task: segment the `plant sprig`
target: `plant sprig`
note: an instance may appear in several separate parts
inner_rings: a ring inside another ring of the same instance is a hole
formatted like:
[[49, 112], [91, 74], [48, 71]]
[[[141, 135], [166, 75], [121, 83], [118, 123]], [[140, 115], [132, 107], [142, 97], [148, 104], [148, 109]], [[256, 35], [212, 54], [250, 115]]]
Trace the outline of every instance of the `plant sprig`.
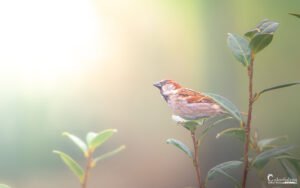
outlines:
[[108, 129], [98, 133], [93, 132], [89, 132], [86, 136], [86, 142], [85, 142], [78, 137], [70, 133], [66, 132], [63, 133], [63, 135], [69, 138], [82, 152], [86, 160], [86, 165], [84, 170], [72, 157], [65, 153], [61, 151], [55, 150], [53, 151], [54, 153], [59, 155], [62, 160], [74, 174], [79, 180], [80, 183], [82, 188], [86, 188], [87, 186], [88, 179], [91, 168], [95, 167], [97, 163], [98, 162], [106, 158], [113, 156], [123, 150], [126, 147], [123, 145], [113, 150], [95, 158], [93, 155], [96, 149], [98, 148], [115, 134], [118, 131], [115, 129]]
[[[249, 79], [248, 88], [249, 95], [248, 100], [248, 110], [246, 120], [243, 118], [242, 113], [231, 101], [219, 95], [207, 93], [205, 95], [211, 98], [225, 110], [229, 116], [214, 122], [208, 121], [214, 118], [205, 118], [197, 120], [186, 120], [177, 116], [173, 117], [176, 122], [190, 131], [192, 137], [194, 149], [192, 150], [182, 142], [173, 138], [167, 140], [167, 143], [175, 146], [185, 153], [193, 162], [197, 174], [198, 188], [206, 188], [208, 181], [212, 180], [221, 175], [222, 175], [232, 182], [235, 188], [246, 188], [246, 184], [249, 170], [253, 169], [257, 171], [260, 178], [263, 170], [269, 163], [273, 159], [279, 163], [290, 177], [296, 177], [300, 175], [300, 159], [288, 153], [296, 147], [289, 145], [282, 145], [277, 143], [286, 140], [286, 136], [264, 139], [259, 140], [257, 131], [252, 136], [251, 129], [253, 105], [260, 97], [262, 94], [284, 88], [299, 85], [300, 82], [294, 82], [276, 85], [272, 87], [264, 89], [259, 92], [254, 92], [253, 83], [254, 63], [256, 56], [272, 42], [275, 33], [279, 25], [279, 23], [265, 19], [260, 22], [255, 28], [245, 33], [243, 37], [237, 34], [229, 33], [227, 39], [227, 44], [236, 60], [240, 62], [247, 70]], [[204, 183], [200, 168], [199, 153], [200, 147], [203, 139], [214, 125], [225, 120], [233, 118], [240, 122], [241, 127], [232, 127], [224, 130], [217, 134], [216, 138], [221, 138], [225, 136], [233, 137], [241, 141], [244, 145], [243, 161], [237, 160], [224, 162], [215, 166], [209, 170]], [[227, 171], [243, 166], [243, 177], [241, 182], [236, 179]], [[198, 136], [198, 141], [196, 138], [195, 130], [202, 128]], [[293, 14], [292, 15], [299, 17], [299, 15]]]
[[[284, 88], [300, 84], [300, 82], [293, 82], [285, 84], [276, 85], [256, 93], [253, 92], [253, 82], [254, 62], [257, 54], [270, 44], [272, 42], [274, 34], [278, 27], [279, 23], [265, 19], [258, 24], [255, 28], [245, 33], [245, 38], [238, 35], [229, 33], [227, 40], [228, 46], [236, 59], [246, 67], [248, 71], [249, 83], [249, 89], [248, 112], [247, 121], [242, 124], [244, 124], [243, 129], [234, 129], [232, 128], [225, 130], [218, 134], [219, 136], [226, 135], [237, 137], [239, 140], [244, 141], [244, 166], [242, 183], [242, 187], [245, 188], [249, 169], [253, 167], [260, 170], [266, 166], [271, 159], [281, 157], [291, 150], [295, 148], [289, 145], [281, 146], [274, 146], [270, 144], [283, 138], [281, 137], [266, 139], [258, 141], [256, 136], [251, 136], [251, 128], [253, 104], [257, 101], [262, 94]], [[286, 171], [287, 173], [291, 174], [292, 170], [283, 161], [279, 161]], [[256, 155], [249, 157], [249, 145], [255, 151]], [[292, 165], [296, 168], [298, 163], [294, 162]], [[291, 15], [299, 17], [296, 13]]]
[[[226, 109], [231, 116], [222, 117], [222, 118], [218, 117], [217, 119], [213, 117], [207, 118], [202, 118], [195, 120], [187, 120], [182, 118], [178, 116], [174, 116], [172, 117], [175, 122], [185, 128], [189, 131], [192, 139], [193, 149], [191, 149], [185, 144], [182, 141], [172, 138], [167, 139], [167, 143], [173, 145], [179, 149], [184, 153], [192, 160], [193, 164], [196, 174], [196, 179], [198, 184], [198, 188], [205, 188], [208, 180], [212, 180], [215, 176], [211, 176], [205, 178], [201, 172], [199, 156], [202, 142], [209, 130], [210, 130], [216, 125], [224, 121], [231, 119], [236, 116], [236, 107], [227, 99], [218, 95], [209, 95], [215, 98], [212, 98], [217, 101], [222, 106]], [[202, 128], [199, 132], [201, 132], [196, 135], [197, 130]], [[225, 172], [228, 169], [224, 169]], [[239, 120], [239, 116], [237, 119]]]

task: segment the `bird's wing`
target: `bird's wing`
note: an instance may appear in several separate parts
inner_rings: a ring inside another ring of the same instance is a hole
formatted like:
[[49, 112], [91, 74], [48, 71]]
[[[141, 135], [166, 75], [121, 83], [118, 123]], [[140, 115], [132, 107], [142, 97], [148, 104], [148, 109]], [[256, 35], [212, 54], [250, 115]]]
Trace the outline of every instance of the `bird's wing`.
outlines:
[[184, 98], [188, 103], [215, 103], [214, 100], [209, 97], [204, 95], [199, 92], [194, 91], [190, 89], [185, 88], [181, 88], [177, 93], [178, 94], [180, 98]]

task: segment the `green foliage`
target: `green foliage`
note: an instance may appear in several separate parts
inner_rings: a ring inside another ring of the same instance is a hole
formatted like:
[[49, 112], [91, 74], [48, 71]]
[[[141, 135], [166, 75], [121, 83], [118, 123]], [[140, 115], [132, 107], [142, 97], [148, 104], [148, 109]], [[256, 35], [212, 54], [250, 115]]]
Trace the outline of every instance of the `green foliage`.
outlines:
[[89, 132], [86, 137], [86, 143], [78, 137], [74, 135], [64, 131], [63, 135], [68, 137], [84, 154], [84, 158], [85, 157], [87, 161], [87, 165], [85, 169], [85, 170], [71, 157], [65, 153], [61, 151], [54, 150], [53, 152], [58, 155], [59, 155], [62, 160], [67, 166], [78, 178], [83, 187], [85, 187], [88, 173], [89, 170], [96, 165], [97, 162], [104, 159], [115, 155], [124, 149], [125, 149], [125, 146], [123, 145], [112, 151], [95, 158], [93, 158], [93, 155], [94, 151], [110, 138], [117, 130], [115, 129], [108, 129], [99, 133]]
[[[226, 114], [225, 113], [225, 117], [219, 116], [212, 117], [202, 118], [195, 120], [187, 120], [182, 118], [178, 116], [173, 115], [172, 118], [177, 124], [181, 125], [190, 131], [192, 138], [194, 146], [194, 151], [193, 151], [187, 146], [182, 142], [173, 138], [169, 138], [166, 142], [169, 144], [173, 145], [179, 149], [183, 152], [191, 159], [192, 159], [194, 166], [197, 172], [197, 178], [199, 183], [199, 187], [202, 187], [201, 182], [200, 172], [200, 168], [198, 163], [199, 155], [199, 151], [202, 141], [207, 134], [209, 130], [210, 130], [216, 125], [220, 123], [229, 119], [233, 119], [234, 116], [226, 116], [231, 114], [230, 113]], [[209, 95], [215, 98], [213, 98], [213, 99], [223, 106], [225, 106], [224, 109], [228, 109], [232, 112], [237, 112], [234, 110], [236, 110], [235, 106], [229, 101], [223, 97], [213, 94]], [[219, 173], [224, 173], [222, 174], [233, 181], [236, 181], [234, 185], [238, 185], [238, 183], [235, 179], [225, 172], [219, 171]], [[200, 131], [196, 131], [199, 128], [203, 129]], [[197, 132], [197, 138], [196, 136], [196, 132]], [[239, 186], [235, 186], [237, 187], [239, 188]], [[238, 113], [234, 114], [237, 115]]]
[[55, 151], [57, 150], [53, 151], [55, 153], [59, 155], [63, 161], [69, 168], [78, 178], [81, 183], [83, 182], [84, 176], [84, 171], [78, 163], [68, 155], [63, 152], [59, 151]]
[[251, 40], [257, 36], [261, 34], [273, 34], [277, 29], [279, 25], [279, 23], [266, 19], [264, 19], [253, 29], [245, 33], [244, 35]]
[[266, 20], [261, 21], [256, 27], [256, 28], [251, 30], [244, 34], [250, 41], [249, 46], [253, 54], [255, 54], [259, 52], [270, 44], [273, 38], [273, 35], [274, 33], [277, 29], [279, 25], [279, 23], [272, 21], [266, 19]]
[[287, 140], [287, 136], [282, 136], [278, 137], [265, 139], [261, 139], [263, 140], [258, 141], [257, 145], [258, 145], [260, 151], [265, 151], [267, 149], [275, 147], [274, 143], [279, 142], [285, 141]]
[[89, 132], [86, 136], [86, 141], [89, 145], [93, 139], [97, 136], [97, 133], [93, 132]]
[[244, 163], [241, 161], [228, 161], [217, 165], [209, 170], [208, 172], [207, 179], [210, 180], [214, 179], [219, 173], [219, 171], [226, 171], [232, 169], [234, 169], [239, 167]]
[[294, 13], [289, 13], [289, 14], [294, 16], [300, 18], [300, 14]]
[[97, 157], [93, 160], [92, 167], [94, 167], [97, 163], [98, 162], [107, 158], [111, 157], [115, 155], [126, 148], [126, 147], [125, 145], [121, 145], [121, 146], [113, 150], [102, 155], [98, 157]]
[[169, 138], [166, 142], [168, 143], [166, 144], [171, 144], [175, 146], [185, 153], [187, 155], [189, 155], [187, 156], [191, 158], [193, 157], [193, 153], [192, 152], [185, 144], [178, 140], [171, 138]]
[[219, 138], [223, 136], [229, 136], [234, 137], [238, 139], [244, 143], [245, 139], [245, 129], [243, 128], [228, 128], [217, 134], [216, 138]]
[[[285, 171], [288, 177], [294, 179], [298, 179], [298, 176], [296, 172], [295, 174], [295, 172], [291, 167], [286, 161], [280, 159], [279, 162], [280, 163], [282, 167]], [[299, 186], [295, 185], [291, 185], [291, 187], [293, 187], [297, 188]]]
[[[293, 178], [299, 176], [300, 172], [300, 160], [288, 152], [296, 147], [289, 145], [278, 146], [277, 145], [288, 138], [284, 136], [259, 140], [256, 130], [254, 136], [251, 135], [251, 122], [252, 106], [257, 99], [264, 93], [300, 84], [300, 82], [294, 82], [271, 87], [254, 94], [253, 89], [253, 67], [256, 54], [260, 52], [272, 42], [274, 34], [278, 28], [279, 23], [265, 19], [261, 21], [255, 28], [245, 33], [245, 38], [236, 34], [229, 33], [227, 39], [228, 46], [236, 60], [243, 64], [247, 68], [249, 79], [249, 108], [247, 120], [247, 124], [244, 120], [238, 108], [229, 100], [219, 95], [208, 93], [204, 93], [204, 95], [210, 97], [224, 109], [230, 117], [224, 117], [219, 120], [211, 122], [213, 118], [209, 117], [198, 120], [186, 120], [174, 115], [173, 118], [177, 123], [182, 125], [192, 133], [193, 143], [200, 147], [203, 139], [212, 128], [217, 124], [231, 118], [235, 118], [239, 121], [241, 126], [238, 128], [229, 128], [224, 130], [217, 134], [216, 138], [220, 138], [224, 136], [228, 136], [236, 138], [241, 141], [245, 146], [244, 158], [249, 160], [244, 160], [244, 174], [242, 184], [233, 177], [227, 172], [228, 170], [240, 167], [243, 163], [242, 161], [230, 161], [223, 163], [217, 165], [208, 171], [204, 187], [206, 186], [207, 181], [215, 179], [219, 174], [227, 178], [233, 183], [236, 188], [242, 187], [245, 188], [248, 171], [251, 168], [261, 172], [266, 165], [272, 160], [279, 162], [289, 177]], [[194, 153], [184, 144], [180, 141], [173, 139], [168, 139], [167, 143], [174, 145], [186, 154], [193, 159], [195, 168], [197, 169], [197, 147], [194, 147]], [[199, 138], [198, 137], [197, 143], [194, 139], [196, 132]], [[200, 182], [199, 172], [196, 170], [198, 178], [198, 182]], [[298, 14], [290, 14], [295, 16], [300, 17]], [[201, 131], [196, 131], [198, 127]], [[202, 188], [201, 183], [198, 187]]]
[[300, 177], [300, 159], [291, 155], [292, 154], [287, 153], [286, 154], [276, 157], [276, 159], [282, 161], [286, 161], [292, 166], [293, 166], [294, 169], [298, 176], [299, 175]]
[[273, 38], [273, 35], [271, 34], [260, 34], [251, 39], [251, 41], [249, 45], [252, 50], [253, 53], [255, 54], [262, 50], [263, 49], [270, 44]]
[[276, 161], [281, 165], [283, 169], [286, 173], [289, 178], [294, 178], [300, 175], [300, 159], [294, 156], [288, 152], [296, 147], [289, 145], [278, 146], [278, 144], [283, 142], [287, 140], [287, 136], [281, 136], [279, 137], [264, 139], [257, 141], [258, 155], [254, 156], [254, 160], [252, 161], [251, 166], [258, 170], [260, 173], [263, 169], [271, 160]]
[[212, 123], [208, 122], [206, 127], [202, 130], [200, 135], [199, 136], [199, 140], [198, 138], [199, 143], [199, 145], [207, 134], [209, 130], [211, 130], [214, 126], [219, 124], [220, 123], [230, 119], [232, 119], [232, 117], [230, 116], [228, 117], [224, 117], [220, 119], [213, 121]]
[[299, 85], [300, 83], [300, 82], [291, 82], [293, 83], [282, 84], [271, 87], [263, 90], [257, 93], [255, 93], [254, 97], [254, 101], [256, 101], [261, 95], [261, 94], [271, 91], [284, 88], [287, 87], [293, 86], [295, 85]]
[[245, 66], [247, 66], [250, 64], [251, 54], [251, 50], [249, 47], [249, 42], [245, 39], [238, 35], [230, 33], [228, 33], [227, 42], [228, 47], [230, 48], [235, 58]]
[[249, 66], [251, 61], [255, 54], [256, 54], [262, 50], [270, 44], [273, 38], [273, 34], [277, 29], [279, 25], [279, 23], [273, 21], [267, 20], [263, 20], [253, 29], [245, 33], [245, 38], [246, 36], [248, 40], [238, 35], [229, 33], [227, 38], [227, 42], [228, 46], [231, 50], [235, 58], [245, 66]]
[[67, 132], [64, 132], [63, 135], [66, 136], [78, 146], [84, 154], [84, 156], [87, 156], [88, 154], [88, 149], [86, 144], [79, 138], [78, 137]]
[[100, 146], [110, 138], [112, 135], [118, 131], [115, 129], [108, 129], [98, 133], [94, 133], [92, 132], [88, 133], [86, 138], [89, 149], [93, 151], [94, 150], [98, 147]]
[[238, 108], [230, 101], [224, 97], [216, 94], [209, 93], [205, 93], [203, 94], [211, 98], [217, 103], [221, 106], [228, 112], [240, 122], [242, 122], [242, 116]]
[[[186, 120], [178, 116], [172, 116], [173, 120], [177, 123], [188, 129], [191, 132], [195, 148], [200, 148], [202, 141], [207, 134], [209, 130], [211, 130], [214, 126], [219, 124], [227, 120], [232, 119], [236, 116], [239, 118], [240, 113], [234, 105], [229, 101], [225, 98], [218, 95], [212, 94], [206, 94], [211, 97], [225, 109], [228, 109], [229, 113], [225, 115], [225, 117], [220, 116], [198, 119], [200, 120]], [[219, 166], [217, 166], [209, 172], [209, 176], [206, 178], [212, 179], [219, 174], [225, 175], [228, 179], [232, 181], [236, 188], [240, 188], [239, 182], [225, 171], [234, 168], [235, 164], [236, 165], [243, 162], [237, 161], [239, 162], [231, 161], [232, 162], [225, 163]], [[193, 160], [195, 169], [199, 168], [197, 163], [197, 159], [199, 155], [199, 150], [191, 151], [191, 149], [182, 142], [175, 139], [171, 138], [167, 140], [167, 143], [173, 145], [179, 149], [183, 152], [190, 158]], [[194, 140], [197, 138], [194, 138], [197, 128], [203, 128], [200, 132], [197, 131], [198, 135], [197, 141]], [[226, 116], [230, 115], [232, 116]]]
[[195, 120], [187, 120], [180, 117], [181, 116], [172, 115], [172, 119], [178, 124], [183, 126], [184, 127], [188, 130], [192, 132], [194, 132], [198, 126], [200, 126], [204, 125], [204, 123], [207, 118], [202, 118]]
[[[290, 150], [294, 149], [294, 146], [287, 145], [283, 146], [277, 146], [278, 143], [286, 140], [286, 137], [280, 137], [264, 139], [258, 141], [258, 137], [257, 133], [253, 136], [246, 137], [245, 128], [251, 133], [250, 124], [243, 123], [244, 126], [240, 128], [230, 128], [222, 131], [217, 135], [217, 139], [223, 136], [231, 136], [237, 138], [244, 143], [245, 141], [245, 148], [250, 145], [254, 151], [249, 153], [246, 149], [244, 155], [251, 160], [251, 166], [260, 171], [267, 165], [269, 161], [273, 159], [278, 161], [289, 175], [293, 178], [300, 170], [299, 160], [288, 153]], [[235, 34], [229, 34], [227, 40], [228, 46], [236, 59], [248, 68], [249, 84], [249, 88], [252, 88], [252, 84], [253, 66], [256, 54], [260, 52], [272, 42], [273, 36], [279, 25], [279, 23], [265, 19], [261, 21], [255, 28], [245, 33], [244, 35], [247, 39]], [[294, 82], [275, 86], [263, 90], [253, 95], [255, 97], [249, 98], [249, 105], [251, 105], [264, 93], [275, 90], [300, 84], [299, 82]], [[243, 176], [243, 186], [245, 188], [247, 176]], [[253, 94], [252, 89], [249, 89], [249, 95], [252, 96]], [[251, 123], [251, 116], [248, 116], [248, 119], [247, 123]], [[290, 14], [292, 15], [300, 18], [300, 14]], [[248, 168], [243, 170], [247, 174]], [[220, 173], [227, 177], [228, 174]], [[252, 112], [252, 108], [248, 109]]]
[[278, 147], [268, 150], [262, 152], [254, 158], [251, 165], [257, 169], [261, 169], [264, 168], [271, 159], [281, 155], [283, 155], [287, 152], [295, 148], [294, 146], [289, 145], [286, 145]]
[[4, 184], [0, 184], [0, 188], [11, 188], [9, 186]]
[[218, 175], [222, 175], [226, 177], [230, 180], [231, 180], [235, 187], [241, 187], [240, 183], [234, 178], [225, 171], [238, 168], [244, 163], [240, 161], [228, 161], [217, 165], [209, 170], [207, 176], [207, 180], [211, 180], [215, 179]]

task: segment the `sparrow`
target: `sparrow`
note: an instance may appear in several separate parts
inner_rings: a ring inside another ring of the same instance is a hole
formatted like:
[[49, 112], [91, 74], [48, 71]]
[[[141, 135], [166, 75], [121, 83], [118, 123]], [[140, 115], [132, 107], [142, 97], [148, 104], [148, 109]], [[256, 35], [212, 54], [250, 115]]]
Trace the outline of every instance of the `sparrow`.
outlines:
[[160, 91], [160, 93], [171, 109], [174, 115], [180, 116], [182, 118], [188, 120], [194, 120], [207, 117], [211, 117], [220, 114], [226, 113], [222, 107], [218, 104], [211, 98], [199, 92], [183, 87], [178, 83], [172, 80], [162, 80], [153, 84], [153, 86], [157, 87]]

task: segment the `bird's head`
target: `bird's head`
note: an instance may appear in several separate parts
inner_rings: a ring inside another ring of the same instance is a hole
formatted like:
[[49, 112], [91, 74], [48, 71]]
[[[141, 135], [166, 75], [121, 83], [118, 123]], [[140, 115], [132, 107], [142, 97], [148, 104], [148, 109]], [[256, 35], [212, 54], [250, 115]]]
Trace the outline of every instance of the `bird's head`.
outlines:
[[172, 80], [161, 80], [161, 81], [154, 83], [153, 86], [157, 87], [160, 91], [163, 96], [167, 96], [173, 93], [174, 93], [174, 91], [182, 87], [181, 86], [181, 85], [176, 82]]

